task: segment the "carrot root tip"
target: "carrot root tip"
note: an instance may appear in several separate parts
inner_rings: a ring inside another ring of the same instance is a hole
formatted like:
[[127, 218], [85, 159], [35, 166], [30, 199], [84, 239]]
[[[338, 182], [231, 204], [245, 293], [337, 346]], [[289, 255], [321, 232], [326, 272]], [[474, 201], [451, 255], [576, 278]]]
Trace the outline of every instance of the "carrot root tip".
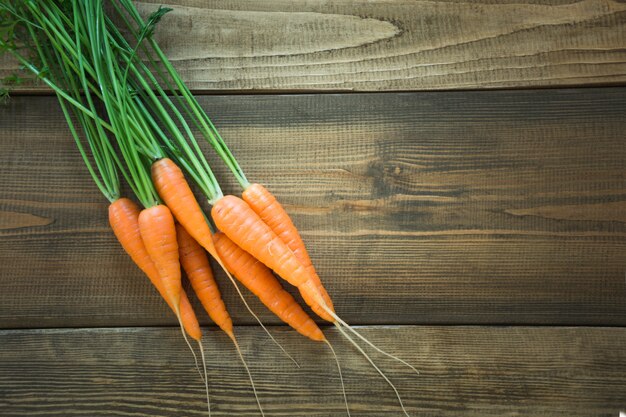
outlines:
[[336, 362], [339, 375], [345, 404], [348, 417], [351, 417], [346, 391], [344, 381], [340, 364], [338, 358], [334, 349], [330, 343], [327, 339], [324, 339], [324, 342], [327, 344], [331, 351]]
[[408, 413], [404, 405], [400, 395], [396, 387], [382, 371], [373, 361], [367, 354], [346, 332], [337, 322], [335, 325], [337, 328], [343, 335], [365, 358], [383, 378], [390, 386], [393, 390], [397, 398], [401, 408], [406, 417], [411, 417]]
[[211, 410], [209, 394], [208, 377], [206, 362], [205, 358], [204, 351], [202, 344], [199, 340], [198, 342], [200, 351], [204, 370], [205, 377], [204, 379], [206, 394], [207, 404], [207, 408], [209, 417], [211, 416]]
[[251, 373], [247, 364], [243, 356], [242, 352], [234, 335], [232, 332], [227, 332], [228, 336], [230, 337], [234, 344], [236, 350], [248, 375], [251, 385], [261, 416], [265, 417], [265, 415], [262, 407], [260, 401], [253, 379]]

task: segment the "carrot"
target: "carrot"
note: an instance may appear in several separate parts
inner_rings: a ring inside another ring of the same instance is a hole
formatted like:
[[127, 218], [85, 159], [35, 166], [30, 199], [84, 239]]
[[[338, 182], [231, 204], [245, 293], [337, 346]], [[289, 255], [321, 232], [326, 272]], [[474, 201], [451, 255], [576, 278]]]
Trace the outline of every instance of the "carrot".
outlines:
[[326, 305], [318, 287], [311, 277], [306, 267], [300, 263], [293, 251], [281, 239], [254, 211], [245, 201], [235, 196], [229, 195], [217, 200], [212, 209], [212, 217], [217, 227], [237, 245], [273, 270], [281, 277], [299, 289], [303, 298], [312, 308], [316, 305], [322, 308], [333, 319], [332, 321], [342, 334], [351, 342], [393, 389], [405, 415], [408, 415], [396, 387], [355, 341], [346, 333], [342, 326], [346, 328], [377, 351], [401, 362], [417, 372], [415, 368], [403, 360], [380, 349], [342, 320]]
[[[147, 276], [171, 309], [176, 313], [176, 309], [167, 295], [166, 291], [157, 269], [149, 255], [142, 240], [139, 228], [139, 220], [140, 208], [131, 200], [124, 198], [119, 198], [109, 205], [109, 222], [119, 242], [135, 263]], [[180, 320], [185, 330], [189, 336], [196, 340], [202, 353], [201, 332], [200, 327], [196, 316], [185, 292], [181, 289], [180, 310]], [[185, 338], [188, 346], [193, 355], [196, 368], [202, 377], [194, 349]]]
[[[251, 184], [242, 194], [242, 198], [252, 209], [274, 232], [291, 250], [301, 264], [305, 267], [309, 274], [310, 279], [318, 291], [328, 308], [334, 312], [334, 307], [331, 298], [322, 284], [320, 278], [316, 272], [304, 243], [297, 229], [287, 213], [282, 206], [270, 192], [266, 188], [259, 184]], [[334, 318], [323, 309], [317, 302], [313, 301], [310, 305], [314, 312], [323, 319], [334, 323]]]
[[[132, 201], [126, 198], [120, 198], [112, 203], [109, 207], [109, 222], [119, 242], [135, 263], [148, 277], [152, 283], [174, 312], [175, 309], [168, 297], [158, 272], [144, 245], [140, 235], [138, 219], [140, 211], [139, 207]], [[201, 338], [201, 330], [197, 319], [185, 292], [181, 291], [180, 311], [182, 323], [188, 335], [199, 342]]]
[[315, 269], [300, 235], [288, 214], [272, 194], [266, 188], [259, 184], [250, 184], [242, 194], [243, 199], [292, 251], [301, 264], [309, 271], [311, 283], [318, 291], [326, 305], [315, 303], [313, 310], [321, 317], [336, 324], [343, 325], [379, 352], [400, 361], [415, 370], [412, 366], [402, 360], [379, 349], [355, 331], [351, 327], [336, 316], [332, 302]]
[[320, 296], [317, 288], [311, 285], [309, 272], [298, 260], [291, 250], [251, 208], [245, 201], [233, 195], [229, 195], [220, 199], [213, 207], [211, 213], [217, 227], [236, 244], [273, 270], [284, 279], [302, 291], [307, 304], [315, 304]]
[[209, 316], [224, 332], [230, 335], [233, 331], [233, 325], [232, 320], [221, 297], [221, 294], [215, 280], [207, 257], [204, 250], [190, 235], [180, 224], [176, 224], [176, 231], [179, 248], [179, 256], [181, 264], [195, 292]]
[[140, 212], [138, 220], [141, 237], [146, 249], [159, 273], [167, 296], [174, 308], [178, 317], [180, 312], [181, 282], [181, 277], [178, 247], [175, 228], [174, 219], [169, 209], [163, 205], [155, 205]]
[[274, 314], [301, 334], [312, 340], [326, 343], [333, 355], [338, 369], [347, 412], [350, 417], [346, 392], [340, 365], [336, 354], [332, 346], [316, 323], [312, 320], [289, 293], [283, 289], [281, 285], [269, 269], [247, 252], [242, 249], [233, 242], [221, 231], [213, 235], [214, 244], [221, 258], [230, 272], [263, 302]]
[[193, 193], [180, 168], [170, 158], [162, 158], [152, 164], [151, 169], [152, 180], [159, 195], [166, 203], [178, 221], [200, 245], [206, 249], [215, 259], [219, 261], [218, 257], [211, 238], [212, 234], [206, 219]]
[[285, 291], [269, 269], [262, 263], [234, 243], [223, 233], [219, 232], [213, 235], [214, 244], [221, 258], [230, 272], [245, 286], [263, 302], [274, 314], [301, 334], [315, 341], [324, 341], [325, 337], [317, 325], [296, 302], [292, 295]]
[[[180, 304], [182, 288], [179, 254], [174, 218], [167, 206], [159, 204], [142, 210], [138, 219], [140, 233], [146, 249], [159, 273], [167, 297], [171, 302], [178, 318], [181, 323]], [[210, 405], [206, 364], [202, 344], [199, 342], [205, 376], [204, 380], [206, 392], [208, 410], [210, 415]]]
[[[338, 322], [347, 326], [352, 330], [346, 323], [337, 318], [330, 297], [323, 286], [319, 277], [315, 270], [301, 237], [288, 214], [272, 194], [266, 188], [259, 184], [250, 184], [242, 194], [243, 199], [292, 251], [301, 264], [309, 271], [311, 282], [317, 289], [326, 305], [325, 307], [320, 304], [316, 304], [317, 309], [314, 309], [321, 317], [334, 323]], [[319, 314], [318, 309], [322, 310], [325, 314]], [[326, 313], [326, 308], [332, 312]], [[386, 352], [380, 352], [388, 356]], [[399, 361], [406, 364], [403, 360]]]
[[[169, 158], [162, 158], [152, 164], [151, 171], [152, 179], [157, 192], [169, 207], [178, 221], [197, 243], [201, 245], [220, 265], [234, 286], [246, 308], [257, 321], [272, 340], [282, 351], [289, 358], [299, 367], [295, 360], [269, 332], [246, 302], [236, 283], [222, 262], [213, 244], [212, 233], [207, 220], [179, 167]], [[217, 194], [221, 196], [221, 191]]]
[[248, 374], [249, 378], [261, 415], [265, 415], [264, 414], [249, 367], [245, 361], [234, 334], [232, 320], [221, 297], [220, 292], [212, 272], [209, 261], [204, 250], [179, 223], [176, 227], [177, 238], [179, 245], [179, 255], [181, 263], [190, 281], [195, 292], [202, 304], [205, 310], [211, 318], [229, 337], [233, 342], [243, 364]]

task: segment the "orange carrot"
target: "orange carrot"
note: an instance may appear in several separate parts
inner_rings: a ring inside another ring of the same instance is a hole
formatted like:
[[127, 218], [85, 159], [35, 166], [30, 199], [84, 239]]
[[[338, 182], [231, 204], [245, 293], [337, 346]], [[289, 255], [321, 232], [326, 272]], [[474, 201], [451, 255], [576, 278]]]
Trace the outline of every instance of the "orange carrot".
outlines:
[[347, 340], [351, 342], [393, 389], [404, 413], [408, 415], [396, 387], [355, 341], [346, 333], [342, 326], [350, 331], [377, 351], [401, 362], [417, 372], [414, 367], [399, 358], [380, 349], [342, 320], [326, 305], [321, 293], [306, 267], [302, 265], [293, 252], [281, 239], [254, 211], [245, 201], [237, 197], [230, 195], [218, 200], [214, 205], [212, 211], [212, 217], [218, 228], [236, 244], [267, 266], [272, 269], [280, 276], [291, 284], [297, 287], [306, 303], [312, 307], [319, 306], [332, 318], [332, 322]]
[[[160, 204], [145, 209], [140, 212], [138, 220], [141, 237], [146, 249], [158, 271], [168, 299], [169, 299], [182, 326], [182, 318], [180, 312], [180, 305], [182, 289], [179, 253], [174, 219], [168, 207]], [[204, 369], [204, 379], [208, 410], [210, 414], [210, 406], [207, 371], [205, 358], [202, 343], [198, 341]]]
[[163, 205], [157, 205], [140, 211], [138, 220], [140, 233], [146, 249], [157, 269], [168, 298], [174, 307], [178, 317], [179, 316], [180, 300], [182, 287], [178, 247], [174, 219], [169, 209]]
[[211, 318], [229, 337], [233, 342], [248, 375], [261, 415], [265, 416], [248, 366], [244, 358], [234, 334], [232, 320], [221, 297], [220, 292], [212, 272], [209, 261], [204, 250], [180, 224], [176, 224], [176, 229], [179, 246], [179, 252], [181, 263], [197, 295], [203, 306]]
[[329, 348], [335, 360], [339, 374], [347, 412], [350, 417], [349, 407], [339, 360], [331, 344], [326, 338], [315, 322], [311, 319], [290, 294], [284, 290], [276, 278], [266, 266], [234, 243], [222, 231], [213, 235], [215, 246], [220, 256], [231, 273], [251, 291], [273, 312], [286, 323], [303, 335], [314, 341], [324, 342]]
[[176, 224], [176, 229], [180, 261], [198, 298], [201, 302], [205, 310], [216, 324], [225, 332], [230, 336], [233, 332], [233, 325], [232, 320], [221, 297], [219, 289], [215, 280], [205, 251], [190, 235], [180, 224]]
[[306, 303], [311, 306], [321, 301], [321, 296], [315, 285], [311, 282], [308, 270], [300, 263], [291, 250], [251, 208], [241, 199], [235, 196], [229, 195], [218, 200], [212, 209], [211, 213], [217, 227], [237, 245], [273, 270], [284, 279], [299, 289]]
[[218, 253], [228, 269], [238, 280], [252, 292], [274, 313], [282, 320], [304, 336], [316, 341], [324, 341], [325, 337], [317, 325], [300, 306], [293, 297], [285, 290], [267, 267], [234, 243], [223, 233], [219, 232], [213, 235], [214, 243]]
[[[280, 203], [276, 199], [266, 188], [259, 184], [251, 184], [242, 194], [242, 198], [252, 209], [292, 251], [298, 260], [307, 270], [311, 280], [317, 289], [328, 308], [334, 312], [334, 307], [332, 301], [315, 269], [301, 237], [291, 219]], [[316, 314], [327, 321], [334, 322], [334, 318], [325, 311], [317, 302], [313, 301], [312, 308]]]
[[217, 254], [213, 245], [212, 234], [207, 221], [191, 189], [179, 167], [170, 158], [163, 158], [153, 163], [151, 169], [153, 183], [159, 195], [168, 206], [175, 217], [196, 241], [210, 253], [212, 257], [219, 261]]
[[208, 221], [204, 215], [181, 170], [173, 161], [167, 158], [163, 158], [152, 164], [151, 171], [153, 182], [159, 195], [170, 208], [176, 218], [184, 228], [221, 266], [239, 294], [245, 306], [251, 314], [259, 323], [275, 344], [299, 367], [297, 363], [275, 339], [248, 305], [239, 290], [234, 279], [230, 274], [219, 257], [213, 243], [212, 236]]
[[[277, 200], [266, 188], [259, 184], [250, 184], [242, 194], [243, 199], [277, 235], [292, 251], [301, 264], [309, 270], [312, 285], [317, 288], [326, 306], [317, 303], [314, 311], [323, 318], [334, 323], [338, 323], [346, 326], [351, 332], [353, 329], [337, 317], [332, 304], [330, 297], [323, 286], [321, 280], [316, 272], [300, 235], [287, 213]], [[388, 356], [392, 356], [380, 350], [367, 341], [365, 341], [380, 352]], [[395, 358], [406, 364], [406, 362], [394, 357]], [[359, 338], [363, 337], [357, 334]], [[319, 310], [324, 313], [320, 314]]]
[[[109, 207], [109, 222], [118, 240], [134, 262], [148, 277], [152, 283], [174, 312], [175, 308], [167, 296], [167, 293], [156, 268], [146, 249], [140, 234], [138, 219], [140, 212], [139, 207], [132, 201], [126, 198], [121, 198], [113, 202]], [[181, 319], [186, 331], [194, 340], [198, 341], [202, 338], [199, 323], [184, 290], [181, 293], [180, 309]]]

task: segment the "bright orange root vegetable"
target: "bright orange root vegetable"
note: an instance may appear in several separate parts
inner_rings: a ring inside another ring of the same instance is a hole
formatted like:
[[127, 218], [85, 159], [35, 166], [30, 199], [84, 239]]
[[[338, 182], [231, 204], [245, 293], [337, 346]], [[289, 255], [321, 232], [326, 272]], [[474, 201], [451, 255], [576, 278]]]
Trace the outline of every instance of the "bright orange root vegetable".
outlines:
[[228, 270], [245, 286], [253, 293], [275, 314], [282, 320], [304, 336], [316, 341], [324, 341], [325, 337], [317, 325], [307, 314], [290, 294], [284, 290], [276, 278], [267, 267], [234, 243], [223, 233], [219, 232], [213, 235], [215, 247]]
[[205, 251], [190, 235], [180, 224], [176, 224], [176, 229], [179, 251], [180, 261], [197, 296], [206, 311], [214, 322], [225, 332], [230, 335], [233, 333], [233, 324], [230, 316], [222, 299], [219, 289], [212, 272], [208, 258]]
[[[158, 272], [167, 296], [175, 310], [181, 324], [182, 320], [180, 310], [181, 294], [183, 293], [181, 279], [181, 270], [178, 245], [174, 218], [169, 208], [163, 205], [157, 205], [140, 211], [138, 220], [140, 233], [147, 252], [152, 260]], [[210, 405], [206, 364], [202, 343], [198, 340], [204, 371], [204, 379], [208, 410], [210, 414]]]
[[151, 169], [152, 180], [159, 195], [170, 209], [178, 221], [199, 244], [207, 250], [212, 257], [219, 261], [217, 254], [213, 245], [212, 234], [207, 221], [188, 183], [179, 167], [170, 158], [163, 158], [153, 163]]
[[218, 200], [212, 209], [212, 217], [217, 227], [237, 245], [273, 270], [284, 279], [299, 289], [306, 303], [312, 307], [321, 299], [321, 295], [311, 280], [308, 270], [300, 263], [291, 250], [251, 208], [246, 202], [235, 196], [229, 195]]
[[[316, 272], [302, 239], [297, 229], [289, 216], [283, 207], [276, 199], [266, 188], [259, 184], [251, 184], [242, 194], [242, 198], [250, 207], [272, 230], [292, 251], [298, 260], [308, 271], [310, 279], [322, 297], [327, 307], [334, 312], [334, 307], [331, 298], [322, 284], [320, 278]], [[330, 315], [316, 302], [313, 300], [309, 304], [314, 312], [323, 319], [334, 323], [334, 318]]]
[[[140, 234], [138, 219], [140, 212], [140, 208], [132, 201], [126, 198], [121, 198], [113, 202], [109, 207], [109, 221], [115, 235], [124, 249], [134, 262], [148, 277], [154, 286], [173, 311], [177, 312], [168, 297], [164, 286], [156, 268], [146, 249]], [[188, 335], [198, 342], [201, 338], [201, 332], [199, 324], [195, 314], [185, 292], [181, 291], [180, 310], [181, 320]]]
[[233, 342], [248, 375], [261, 415], [265, 416], [253, 380], [251, 373], [242, 353], [234, 334], [232, 320], [221, 297], [220, 291], [214, 278], [208, 258], [205, 251], [181, 225], [177, 223], [176, 228], [179, 246], [179, 251], [181, 263], [195, 291], [203, 306], [211, 318], [229, 337]]
[[159, 273], [168, 298], [179, 315], [180, 300], [182, 288], [181, 283], [181, 275], [177, 240], [174, 219], [168, 207], [161, 205], [158, 205], [142, 210], [139, 215], [139, 230], [146, 249]]
[[217, 201], [212, 210], [212, 216], [218, 228], [235, 243], [290, 283], [298, 288], [305, 302], [313, 308], [322, 308], [330, 320], [351, 343], [357, 348], [393, 389], [398, 399], [403, 412], [408, 416], [397, 389], [382, 371], [363, 350], [345, 331], [342, 327], [346, 328], [377, 351], [387, 356], [398, 360], [417, 372], [414, 367], [402, 360], [378, 348], [338, 317], [335, 312], [328, 307], [318, 287], [321, 282], [312, 279], [308, 269], [300, 261], [289, 247], [261, 218], [244, 200], [231, 195], [224, 197]]

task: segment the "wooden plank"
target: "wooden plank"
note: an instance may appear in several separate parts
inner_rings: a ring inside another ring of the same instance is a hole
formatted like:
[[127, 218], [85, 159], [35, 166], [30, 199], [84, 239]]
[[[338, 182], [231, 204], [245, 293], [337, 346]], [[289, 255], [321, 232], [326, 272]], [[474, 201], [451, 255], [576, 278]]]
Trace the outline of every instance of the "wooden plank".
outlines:
[[[624, 145], [626, 94], [624, 89], [534, 90], [530, 91], [284, 96], [206, 96], [200, 102], [211, 114], [251, 179], [265, 184], [284, 202], [308, 245], [312, 257], [342, 316], [353, 323], [372, 324], [469, 323], [626, 324], [626, 295], [626, 149]], [[106, 203], [92, 183], [69, 136], [53, 97], [15, 98], [0, 113], [2, 199], [0, 203], [0, 327], [75, 327], [174, 324], [165, 307], [117, 244], [107, 224]], [[234, 292], [220, 274], [220, 282], [236, 322], [252, 323]], [[207, 151], [227, 194], [240, 191], [220, 163]], [[252, 303], [266, 321], [277, 323], [256, 303]]]
[[[441, 0], [431, 1], [400, 0], [391, 2], [383, 0], [360, 2], [351, 0], [294, 2], [290, 0], [246, 1], [217, 0], [209, 2], [197, 0], [173, 0], [169, 3], [175, 10], [164, 18], [157, 31], [158, 39], [192, 88], [207, 91], [292, 90], [379, 91], [593, 85], [626, 82], [626, 4], [618, 1], [590, 0], [575, 2], [560, 0], [497, 2], [489, 0], [469, 2]], [[9, 74], [17, 65], [6, 60], [0, 62], [0, 77]], [[161, 1], [139, 2], [139, 7], [147, 16]]]
[[[626, 349], [626, 328], [430, 327], [369, 328], [361, 329], [374, 342], [414, 364], [422, 372], [419, 376], [395, 362], [374, 358], [396, 385], [411, 415], [463, 416], [615, 416], [626, 407]], [[0, 331], [0, 405], [3, 416], [63, 415], [176, 416], [206, 416], [203, 385], [193, 365], [193, 361], [176, 328], [101, 329]], [[236, 329], [242, 348], [250, 366], [265, 412], [273, 416], [344, 417], [346, 413], [340, 392], [336, 367], [325, 345], [307, 342], [294, 332], [272, 329], [288, 351], [293, 352], [302, 367], [298, 369], [286, 359], [257, 327]], [[205, 335], [205, 348], [211, 386], [212, 416], [259, 416], [246, 375], [228, 339], [214, 330]], [[333, 330], [328, 330], [329, 339], [338, 351], [352, 414], [361, 416], [402, 415], [392, 390], [355, 350]]]

